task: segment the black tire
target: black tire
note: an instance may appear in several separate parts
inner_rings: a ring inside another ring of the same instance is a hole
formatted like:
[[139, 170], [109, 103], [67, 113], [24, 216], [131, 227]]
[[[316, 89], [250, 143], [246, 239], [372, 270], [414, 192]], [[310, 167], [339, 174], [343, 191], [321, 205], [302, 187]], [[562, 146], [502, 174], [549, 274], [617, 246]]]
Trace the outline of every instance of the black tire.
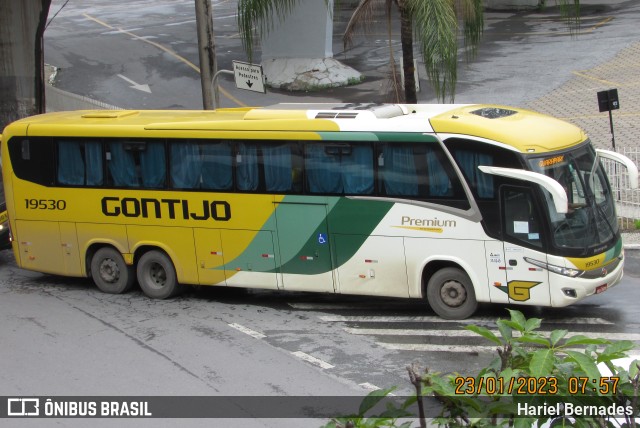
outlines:
[[441, 317], [445, 319], [465, 319], [472, 315], [478, 307], [473, 286], [467, 274], [463, 271], [457, 268], [448, 267], [438, 271], [432, 276], [427, 285], [427, 300], [432, 309]]
[[94, 282], [101, 291], [111, 294], [121, 294], [131, 289], [135, 282], [135, 274], [133, 266], [126, 265], [120, 252], [111, 247], [104, 247], [95, 252], [91, 260], [91, 274]]
[[165, 299], [173, 296], [177, 294], [179, 290], [175, 268], [170, 258], [164, 252], [153, 250], [144, 254], [137, 263], [137, 276], [139, 285], [142, 290], [148, 297], [156, 299]]

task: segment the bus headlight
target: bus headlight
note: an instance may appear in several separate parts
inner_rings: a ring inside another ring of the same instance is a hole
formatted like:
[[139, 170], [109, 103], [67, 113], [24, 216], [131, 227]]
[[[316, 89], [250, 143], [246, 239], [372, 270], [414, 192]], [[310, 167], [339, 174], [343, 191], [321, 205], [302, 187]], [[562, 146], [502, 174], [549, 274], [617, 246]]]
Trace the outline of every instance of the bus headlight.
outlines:
[[580, 276], [584, 272], [577, 269], [563, 267], [551, 264], [533, 259], [532, 258], [524, 257], [525, 261], [534, 265], [563, 276], [574, 277]]

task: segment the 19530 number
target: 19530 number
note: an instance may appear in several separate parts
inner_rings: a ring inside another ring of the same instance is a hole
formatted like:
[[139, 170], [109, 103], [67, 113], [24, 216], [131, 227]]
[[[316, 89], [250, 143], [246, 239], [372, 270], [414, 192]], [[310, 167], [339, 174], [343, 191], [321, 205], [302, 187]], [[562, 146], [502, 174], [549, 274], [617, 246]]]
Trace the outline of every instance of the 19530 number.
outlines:
[[25, 208], [33, 210], [66, 210], [66, 200], [42, 199], [25, 199]]

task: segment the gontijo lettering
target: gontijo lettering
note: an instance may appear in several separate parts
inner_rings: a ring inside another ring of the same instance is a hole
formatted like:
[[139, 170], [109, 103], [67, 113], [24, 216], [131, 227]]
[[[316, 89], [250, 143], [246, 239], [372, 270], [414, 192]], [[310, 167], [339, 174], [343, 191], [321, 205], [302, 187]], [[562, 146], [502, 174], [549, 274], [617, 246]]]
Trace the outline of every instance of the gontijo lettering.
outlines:
[[171, 199], [103, 197], [101, 202], [102, 212], [105, 216], [115, 217], [119, 216], [130, 217], [155, 218], [159, 219], [164, 218], [174, 219], [179, 218], [186, 220], [205, 220], [212, 219], [216, 221], [228, 221], [231, 217], [231, 208], [229, 203], [225, 201], [210, 201], [204, 200], [195, 207], [189, 205], [189, 200], [183, 199]]

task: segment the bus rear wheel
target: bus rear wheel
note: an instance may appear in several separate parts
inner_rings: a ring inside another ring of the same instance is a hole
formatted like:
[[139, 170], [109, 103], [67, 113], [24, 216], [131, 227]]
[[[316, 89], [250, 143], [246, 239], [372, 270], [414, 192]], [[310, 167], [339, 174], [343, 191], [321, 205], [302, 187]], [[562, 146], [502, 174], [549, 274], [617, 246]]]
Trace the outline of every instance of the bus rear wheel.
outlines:
[[101, 291], [111, 294], [120, 294], [130, 290], [135, 281], [135, 275], [133, 267], [126, 264], [120, 252], [110, 247], [104, 247], [95, 252], [91, 260], [91, 274], [94, 282]]
[[465, 272], [458, 268], [448, 267], [439, 270], [431, 277], [427, 285], [427, 296], [428, 302], [432, 309], [441, 317], [445, 319], [465, 319], [472, 315], [476, 310], [478, 305], [476, 299], [472, 283], [468, 276]]
[[144, 254], [137, 263], [137, 276], [140, 287], [147, 296], [156, 299], [165, 299], [176, 295], [179, 290], [175, 268], [170, 258], [164, 252], [153, 250]]

